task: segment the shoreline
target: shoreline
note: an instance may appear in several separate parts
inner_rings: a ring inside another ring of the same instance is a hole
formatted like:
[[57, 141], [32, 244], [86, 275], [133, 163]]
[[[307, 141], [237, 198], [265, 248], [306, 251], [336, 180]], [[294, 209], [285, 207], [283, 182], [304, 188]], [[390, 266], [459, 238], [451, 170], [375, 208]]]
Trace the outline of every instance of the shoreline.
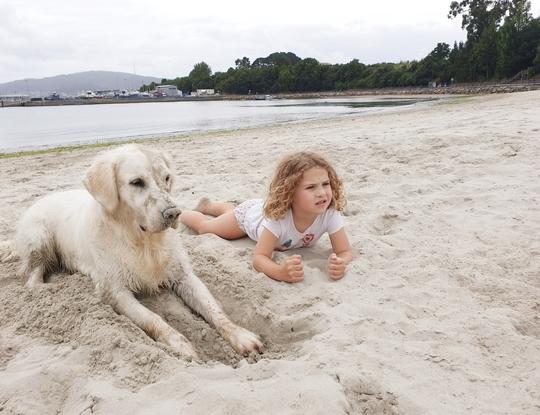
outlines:
[[[497, 83], [456, 85], [443, 87], [408, 87], [396, 88], [392, 87], [386, 88], [339, 91], [304, 92], [300, 93], [282, 93], [272, 94], [272, 99], [305, 99], [328, 98], [389, 95], [394, 96], [419, 95], [477, 95], [522, 92], [531, 91], [540, 89], [540, 81], [520, 84], [503, 84]], [[261, 95], [256, 94], [246, 95], [224, 95], [194, 97], [190, 96], [177, 97], [143, 98], [129, 98], [71, 99], [51, 100], [29, 101], [13, 103], [1, 101], [0, 108], [75, 105], [92, 105], [138, 103], [188, 102], [223, 101], [234, 101], [261, 100]]]
[[[277, 161], [288, 151], [309, 150], [323, 154], [333, 164], [344, 184], [348, 203], [342, 217], [355, 255], [344, 280], [330, 282], [324, 268], [331, 244], [325, 236], [311, 249], [296, 250], [305, 263], [305, 281], [294, 285], [279, 283], [254, 271], [249, 263], [255, 245], [248, 239], [231, 241], [178, 229], [193, 262], [193, 268], [235, 322], [262, 336], [265, 354], [241, 359], [220, 336], [173, 295], [141, 296], [141, 302], [185, 335], [199, 352], [203, 362], [186, 362], [96, 299], [90, 279], [82, 274], [54, 273], [43, 287], [28, 291], [17, 271], [19, 262], [0, 264], [0, 410], [7, 413], [82, 413], [130, 415], [134, 413], [210, 413], [218, 408], [225, 413], [347, 414], [535, 414], [540, 406], [540, 340], [539, 319], [540, 219], [538, 215], [540, 140], [540, 108], [530, 104], [540, 99], [540, 91], [459, 97], [409, 109], [215, 133], [149, 142], [146, 146], [169, 153], [174, 164], [175, 180], [173, 194], [181, 208], [192, 208], [202, 196], [237, 203], [251, 197], [263, 197]], [[35, 200], [52, 192], [83, 188], [82, 176], [100, 149], [86, 146], [70, 151], [1, 159], [0, 241], [12, 239], [17, 219]]]
[[[164, 140], [170, 140], [175, 141], [179, 140], [238, 132], [239, 133], [245, 132], [256, 129], [263, 129], [286, 124], [288, 125], [309, 124], [315, 121], [328, 121], [337, 120], [350, 117], [362, 117], [375, 113], [371, 112], [360, 112], [355, 114], [344, 114], [334, 115], [313, 119], [307, 119], [293, 120], [285, 122], [279, 121], [251, 126], [210, 130], [188, 131], [184, 133], [160, 133], [138, 136], [127, 136], [114, 139], [94, 140], [86, 142], [75, 142], [72, 144], [45, 145], [35, 148], [14, 148], [13, 151], [5, 151], [9, 149], [0, 149], [0, 159], [23, 157], [51, 153], [64, 153], [89, 148], [104, 148], [131, 143], [141, 144], [158, 143]], [[404, 112], [419, 109], [424, 105], [436, 105], [442, 101], [440, 96], [434, 96], [432, 99], [420, 100], [414, 104], [406, 107], [396, 106], [391, 106], [381, 109], [379, 113]], [[468, 97], [466, 96], [453, 95], [444, 98], [455, 100]], [[403, 98], [412, 98], [419, 97], [426, 98], [422, 95], [411, 95]]]
[[[212, 130], [188, 130], [183, 133], [177, 132], [171, 132], [155, 133], [140, 135], [129, 135], [115, 138], [99, 139], [93, 139], [86, 141], [79, 141], [54, 144], [45, 144], [41, 146], [31, 147], [12, 147], [0, 148], [0, 158], [12, 158], [26, 155], [41, 154], [58, 151], [69, 151], [73, 149], [88, 147], [108, 147], [130, 142], [143, 144], [157, 141], [176, 138], [180, 139], [193, 136], [198, 136], [213, 133], [217, 134], [229, 132], [236, 132], [247, 131], [256, 128], [266, 128], [275, 125], [283, 124], [294, 125], [298, 123], [307, 123], [319, 120], [330, 120], [353, 116], [364, 116], [373, 112], [369, 111], [359, 111], [358, 113], [352, 114], [343, 113], [339, 114], [326, 115], [311, 119], [303, 119], [284, 121], [276, 121], [243, 127], [238, 127], [224, 128]], [[380, 106], [377, 112], [408, 111], [424, 105], [433, 105], [444, 99], [457, 99], [462, 96], [435, 96], [427, 97], [423, 95], [409, 95], [401, 97], [404, 99], [417, 99], [418, 101], [413, 104], [404, 106], [397, 105], [389, 106]], [[380, 95], [376, 97], [380, 100]]]

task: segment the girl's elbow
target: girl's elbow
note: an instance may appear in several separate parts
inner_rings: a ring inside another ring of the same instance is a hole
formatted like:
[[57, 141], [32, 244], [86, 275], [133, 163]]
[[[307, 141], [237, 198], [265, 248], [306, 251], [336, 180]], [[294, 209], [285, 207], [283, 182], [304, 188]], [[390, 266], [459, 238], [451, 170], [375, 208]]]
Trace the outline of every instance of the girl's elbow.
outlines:
[[251, 260], [251, 264], [253, 268], [257, 271], [259, 271], [260, 258], [258, 258], [258, 255], [254, 255]]

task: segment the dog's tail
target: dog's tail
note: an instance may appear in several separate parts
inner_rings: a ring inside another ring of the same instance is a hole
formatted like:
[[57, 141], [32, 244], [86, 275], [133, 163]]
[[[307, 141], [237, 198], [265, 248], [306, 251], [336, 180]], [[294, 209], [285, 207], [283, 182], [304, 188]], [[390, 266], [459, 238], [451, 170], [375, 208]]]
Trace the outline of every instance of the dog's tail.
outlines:
[[14, 251], [14, 246], [13, 241], [9, 240], [10, 241], [0, 241], [0, 262], [11, 262], [17, 259], [18, 257]]

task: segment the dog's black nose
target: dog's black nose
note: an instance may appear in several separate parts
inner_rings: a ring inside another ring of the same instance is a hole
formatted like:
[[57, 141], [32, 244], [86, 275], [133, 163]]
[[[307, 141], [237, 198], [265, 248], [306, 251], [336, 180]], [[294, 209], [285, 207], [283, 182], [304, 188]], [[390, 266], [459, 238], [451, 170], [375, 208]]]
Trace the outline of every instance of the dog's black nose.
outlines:
[[168, 223], [175, 222], [178, 217], [181, 213], [180, 209], [176, 207], [170, 207], [163, 211], [162, 215], [163, 215], [164, 220]]

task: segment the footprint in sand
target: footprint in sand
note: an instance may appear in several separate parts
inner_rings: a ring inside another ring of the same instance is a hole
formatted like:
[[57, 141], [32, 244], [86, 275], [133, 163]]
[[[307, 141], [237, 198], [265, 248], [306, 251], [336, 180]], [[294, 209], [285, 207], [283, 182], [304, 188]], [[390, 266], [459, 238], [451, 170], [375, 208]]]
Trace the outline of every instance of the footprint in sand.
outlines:
[[390, 211], [384, 213], [380, 215], [375, 219], [371, 225], [372, 230], [379, 235], [385, 235], [394, 234], [397, 230], [398, 225], [408, 220], [409, 213], [405, 214], [399, 214], [396, 212]]

